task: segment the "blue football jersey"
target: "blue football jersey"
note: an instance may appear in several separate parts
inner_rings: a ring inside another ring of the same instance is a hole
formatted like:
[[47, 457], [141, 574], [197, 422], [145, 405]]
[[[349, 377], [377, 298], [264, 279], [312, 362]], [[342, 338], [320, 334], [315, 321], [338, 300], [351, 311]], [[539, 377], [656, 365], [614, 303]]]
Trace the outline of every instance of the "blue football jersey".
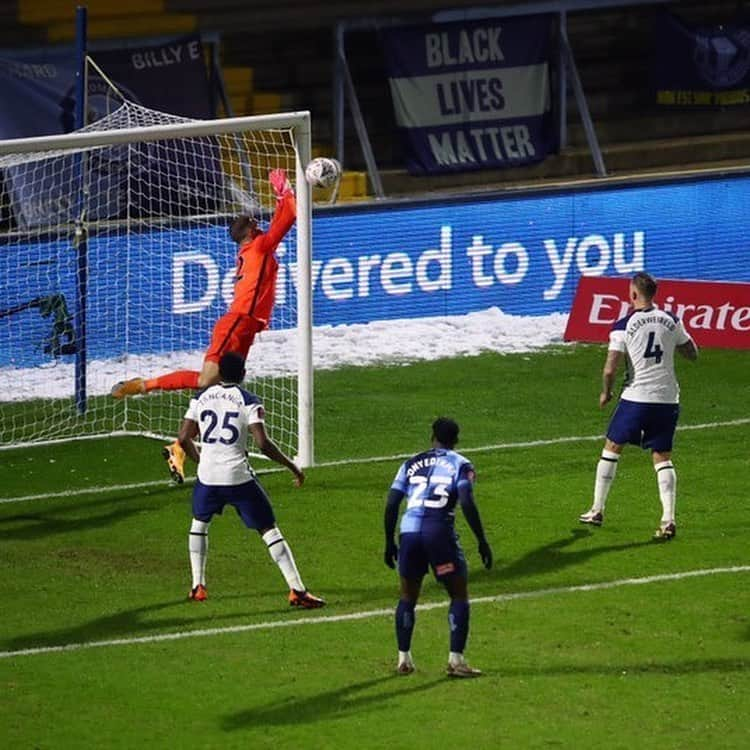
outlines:
[[462, 483], [473, 483], [475, 474], [472, 464], [464, 457], [455, 451], [441, 448], [435, 448], [413, 456], [402, 464], [390, 488], [403, 492], [407, 500], [406, 509], [401, 519], [400, 533], [419, 532], [424, 522], [444, 522], [452, 525], [454, 521], [458, 490]]

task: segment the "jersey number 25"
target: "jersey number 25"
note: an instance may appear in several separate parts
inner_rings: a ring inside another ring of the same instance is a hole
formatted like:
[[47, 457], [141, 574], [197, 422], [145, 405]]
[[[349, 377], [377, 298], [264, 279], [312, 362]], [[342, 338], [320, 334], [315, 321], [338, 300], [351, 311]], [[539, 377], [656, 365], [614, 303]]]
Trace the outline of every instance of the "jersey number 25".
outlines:
[[219, 442], [225, 445], [230, 445], [235, 443], [239, 439], [240, 431], [235, 423], [239, 416], [239, 412], [225, 412], [223, 421], [217, 438], [214, 434], [219, 422], [218, 416], [215, 411], [207, 409], [201, 412], [200, 417], [202, 425], [208, 420], [208, 425], [202, 432], [202, 443], [209, 444]]

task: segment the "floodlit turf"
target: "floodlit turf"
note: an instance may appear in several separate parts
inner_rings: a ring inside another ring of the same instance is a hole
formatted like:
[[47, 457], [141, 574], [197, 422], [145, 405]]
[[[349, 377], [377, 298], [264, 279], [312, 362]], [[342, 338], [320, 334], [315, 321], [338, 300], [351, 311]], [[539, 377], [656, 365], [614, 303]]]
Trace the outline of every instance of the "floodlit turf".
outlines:
[[[750, 734], [750, 572], [740, 571], [587, 591], [567, 590], [581, 585], [749, 565], [748, 423], [678, 432], [678, 538], [665, 545], [649, 541], [661, 513], [649, 456], [629, 447], [620, 465], [603, 527], [595, 530], [575, 522], [589, 504], [599, 440], [473, 451], [481, 446], [602, 433], [608, 412], [596, 407], [603, 352], [599, 347], [571, 347], [529, 355], [492, 355], [424, 364], [316, 373], [316, 452], [321, 461], [400, 454], [425, 448], [431, 419], [445, 412], [462, 422], [462, 444], [478, 467], [477, 499], [497, 560], [493, 571], [482, 571], [473, 538], [461, 518], [458, 524], [471, 569], [470, 590], [475, 599], [536, 591], [537, 596], [475, 602], [467, 658], [487, 673], [479, 681], [450, 681], [442, 675], [447, 653], [447, 607], [418, 612], [413, 650], [419, 671], [410, 677], [394, 677], [395, 647], [390, 611], [396, 600], [396, 575], [382, 564], [382, 502], [399, 461], [359, 462], [311, 469], [305, 487], [296, 490], [285, 472], [263, 476], [307, 584], [330, 601], [322, 612], [289, 612], [282, 579], [257, 536], [248, 534], [230, 511], [211, 526], [207, 603], [188, 603], [187, 542], [190, 488], [168, 485], [156, 443], [127, 437], [0, 453], [1, 498], [69, 492], [65, 495], [0, 504], [0, 566], [4, 574], [0, 630], [0, 747], [27, 748], [473, 748], [746, 748]], [[684, 426], [750, 418], [747, 353], [707, 351], [696, 365], [680, 361]], [[427, 581], [422, 601], [442, 604], [446, 597], [433, 581]], [[310, 621], [357, 613], [372, 613], [363, 619]], [[83, 647], [65, 652], [40, 650], [72, 644]], [[138, 642], [171, 634], [180, 639]]]

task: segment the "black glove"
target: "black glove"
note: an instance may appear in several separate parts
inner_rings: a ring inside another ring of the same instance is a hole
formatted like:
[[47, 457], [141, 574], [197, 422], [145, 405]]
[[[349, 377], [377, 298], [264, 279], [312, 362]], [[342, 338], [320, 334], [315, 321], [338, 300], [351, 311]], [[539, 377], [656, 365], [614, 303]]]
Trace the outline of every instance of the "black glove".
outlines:
[[388, 540], [386, 544], [384, 555], [384, 562], [389, 568], [394, 569], [396, 561], [398, 557], [398, 547], [392, 540]]
[[491, 548], [486, 540], [481, 540], [478, 547], [478, 551], [485, 569], [491, 569], [493, 562], [493, 556]]

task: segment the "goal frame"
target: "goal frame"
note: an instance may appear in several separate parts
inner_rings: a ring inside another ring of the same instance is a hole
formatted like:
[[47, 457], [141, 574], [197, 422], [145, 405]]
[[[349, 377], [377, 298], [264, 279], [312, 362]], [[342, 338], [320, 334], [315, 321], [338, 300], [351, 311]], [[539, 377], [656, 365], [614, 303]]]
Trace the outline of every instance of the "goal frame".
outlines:
[[[137, 142], [231, 134], [249, 130], [287, 129], [291, 132], [295, 156], [295, 176], [297, 203], [296, 233], [297, 247], [297, 326], [298, 348], [297, 375], [297, 461], [304, 469], [314, 464], [313, 418], [312, 315], [312, 205], [311, 190], [305, 178], [305, 166], [311, 158], [311, 116], [309, 111], [296, 111], [286, 113], [228, 118], [92, 132], [75, 132], [67, 134], [0, 140], [0, 155], [82, 149]], [[10, 444], [1, 448], [17, 448], [26, 445], [41, 445], [70, 440], [66, 439]], [[136, 434], [150, 436], [145, 432], [117, 432], [109, 434]]]

